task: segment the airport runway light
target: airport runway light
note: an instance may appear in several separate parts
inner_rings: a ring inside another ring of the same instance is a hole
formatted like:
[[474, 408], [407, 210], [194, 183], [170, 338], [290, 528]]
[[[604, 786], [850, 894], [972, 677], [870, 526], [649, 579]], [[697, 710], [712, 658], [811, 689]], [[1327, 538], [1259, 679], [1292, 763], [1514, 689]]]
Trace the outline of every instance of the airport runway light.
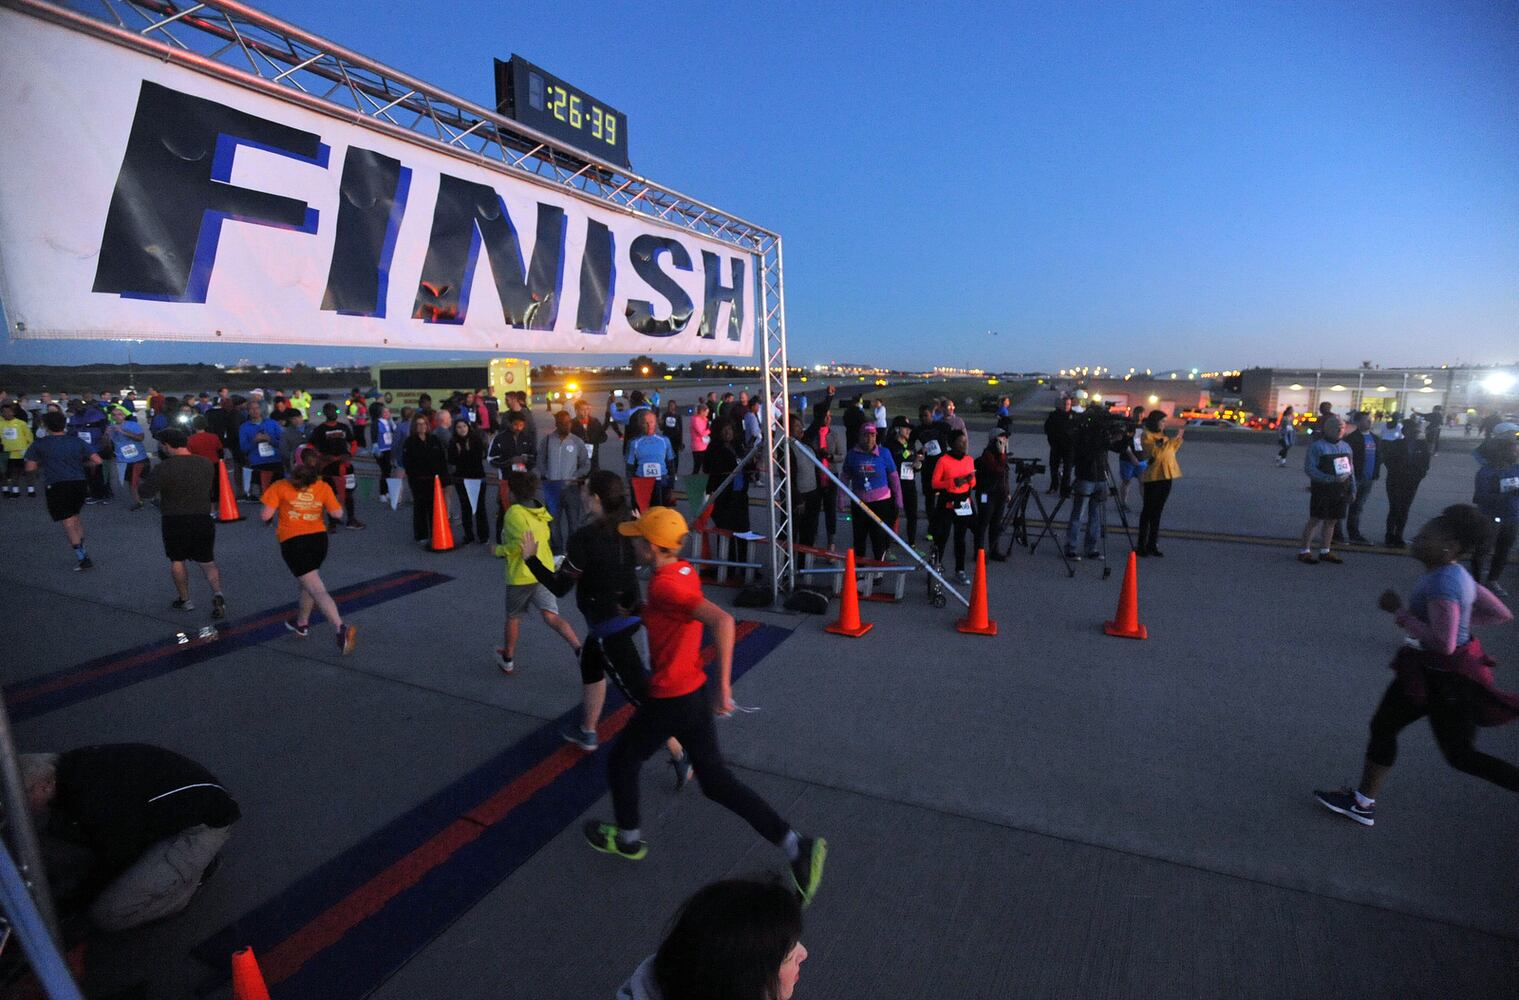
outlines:
[[1482, 382], [1483, 387], [1489, 392], [1496, 394], [1503, 394], [1513, 389], [1516, 383], [1515, 376], [1507, 372], [1499, 371], [1488, 375]]

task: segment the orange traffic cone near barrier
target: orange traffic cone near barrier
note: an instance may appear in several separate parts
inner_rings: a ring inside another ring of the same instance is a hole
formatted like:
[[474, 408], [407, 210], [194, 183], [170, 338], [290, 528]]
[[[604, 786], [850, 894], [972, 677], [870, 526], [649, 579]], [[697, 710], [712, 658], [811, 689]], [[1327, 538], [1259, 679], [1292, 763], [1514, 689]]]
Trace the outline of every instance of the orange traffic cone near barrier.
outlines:
[[1147, 638], [1147, 628], [1138, 621], [1137, 582], [1137, 557], [1135, 552], [1130, 551], [1117, 609], [1114, 620], [1105, 623], [1104, 632], [1109, 635], [1143, 640]]
[[841, 610], [839, 620], [824, 627], [826, 632], [853, 637], [864, 636], [874, 625], [870, 623], [861, 623], [858, 600], [858, 584], [854, 550], [846, 549], [845, 576], [841, 601]]
[[989, 619], [988, 599], [986, 585], [986, 570], [985, 549], [978, 549], [976, 571], [972, 591], [971, 601], [967, 617], [959, 620], [956, 626], [957, 630], [962, 633], [992, 636], [997, 635], [997, 623]]
[[218, 460], [218, 522], [223, 523], [229, 523], [242, 520], [243, 516], [238, 509], [236, 499], [224, 460]]
[[232, 956], [232, 984], [234, 1000], [270, 1000], [270, 994], [251, 947], [245, 947], [234, 952]]
[[435, 475], [433, 498], [433, 509], [430, 547], [432, 551], [441, 552], [453, 549], [455, 545], [450, 522], [448, 509], [440, 478]]

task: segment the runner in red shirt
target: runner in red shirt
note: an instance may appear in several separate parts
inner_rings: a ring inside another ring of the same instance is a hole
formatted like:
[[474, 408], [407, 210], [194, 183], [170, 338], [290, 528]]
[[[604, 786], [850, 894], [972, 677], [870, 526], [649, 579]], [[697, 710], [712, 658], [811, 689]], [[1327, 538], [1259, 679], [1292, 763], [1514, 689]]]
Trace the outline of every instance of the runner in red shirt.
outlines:
[[[619, 533], [633, 538], [638, 559], [654, 569], [641, 615], [647, 632], [652, 672], [648, 698], [640, 704], [610, 753], [609, 774], [616, 824], [590, 820], [583, 830], [594, 849], [635, 861], [647, 856], [647, 845], [639, 835], [639, 774], [642, 764], [673, 735], [683, 744], [704, 795], [746, 820], [762, 836], [786, 852], [794, 885], [804, 905], [810, 902], [821, 881], [826, 853], [826, 840], [800, 836], [768, 804], [729, 771], [718, 746], [712, 715], [728, 715], [733, 710], [731, 672], [735, 633], [733, 617], [704, 597], [697, 571], [678, 555], [689, 530], [683, 516], [675, 509], [654, 506], [639, 519], [618, 525]], [[713, 632], [719, 673], [709, 701], [701, 649], [704, 626]]]

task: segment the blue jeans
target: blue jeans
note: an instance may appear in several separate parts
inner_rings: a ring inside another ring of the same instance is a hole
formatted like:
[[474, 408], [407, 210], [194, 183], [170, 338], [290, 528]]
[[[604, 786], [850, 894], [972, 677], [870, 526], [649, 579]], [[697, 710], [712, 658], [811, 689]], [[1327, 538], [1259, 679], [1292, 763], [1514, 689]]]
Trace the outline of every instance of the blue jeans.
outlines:
[[1068, 552], [1075, 551], [1085, 514], [1085, 545], [1082, 554], [1098, 552], [1103, 537], [1104, 517], [1103, 504], [1107, 495], [1106, 482], [1094, 482], [1077, 479], [1073, 486], [1066, 546]]

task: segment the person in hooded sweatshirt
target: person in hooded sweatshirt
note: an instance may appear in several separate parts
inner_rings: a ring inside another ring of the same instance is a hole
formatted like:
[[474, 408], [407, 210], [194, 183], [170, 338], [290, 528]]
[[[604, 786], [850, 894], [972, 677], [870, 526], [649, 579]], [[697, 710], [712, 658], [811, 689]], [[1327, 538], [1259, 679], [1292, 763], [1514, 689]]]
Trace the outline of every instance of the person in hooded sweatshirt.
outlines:
[[750, 879], [718, 881], [701, 888], [682, 905], [668, 934], [656, 953], [643, 961], [615, 995], [618, 1000], [792, 1000], [802, 965], [809, 953], [800, 940], [803, 928], [802, 905], [796, 894], [776, 884]]
[[512, 505], [507, 509], [496, 555], [506, 558], [506, 617], [503, 646], [495, 650], [497, 666], [506, 675], [515, 673], [514, 655], [520, 634], [521, 620], [531, 609], [537, 609], [548, 626], [562, 636], [579, 660], [581, 644], [572, 627], [559, 614], [556, 600], [552, 592], [540, 582], [525, 562], [522, 546], [522, 537], [530, 531], [537, 542], [534, 552], [548, 565], [553, 564], [550, 536], [551, 514], [537, 498], [539, 484], [537, 476], [531, 472], [513, 471], [506, 477]]

